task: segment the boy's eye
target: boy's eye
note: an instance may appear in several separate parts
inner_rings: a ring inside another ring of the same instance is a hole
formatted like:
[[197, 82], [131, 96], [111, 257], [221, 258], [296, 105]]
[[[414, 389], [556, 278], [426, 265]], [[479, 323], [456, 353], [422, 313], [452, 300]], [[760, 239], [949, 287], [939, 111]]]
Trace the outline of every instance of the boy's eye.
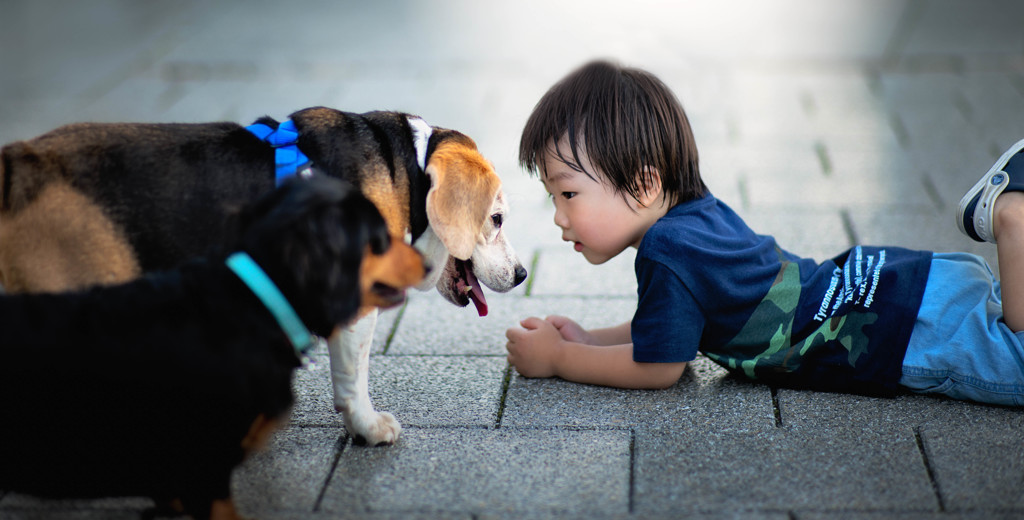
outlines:
[[561, 195], [566, 199], [571, 199], [577, 194], [574, 192], [562, 192]]

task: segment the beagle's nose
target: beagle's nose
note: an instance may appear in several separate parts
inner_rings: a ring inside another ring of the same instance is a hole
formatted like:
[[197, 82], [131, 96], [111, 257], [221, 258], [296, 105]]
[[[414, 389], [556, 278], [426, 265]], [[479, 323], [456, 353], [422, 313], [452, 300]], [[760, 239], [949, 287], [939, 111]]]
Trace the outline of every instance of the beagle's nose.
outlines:
[[527, 270], [521, 265], [516, 265], [515, 270], [514, 286], [518, 286], [527, 278], [528, 274]]

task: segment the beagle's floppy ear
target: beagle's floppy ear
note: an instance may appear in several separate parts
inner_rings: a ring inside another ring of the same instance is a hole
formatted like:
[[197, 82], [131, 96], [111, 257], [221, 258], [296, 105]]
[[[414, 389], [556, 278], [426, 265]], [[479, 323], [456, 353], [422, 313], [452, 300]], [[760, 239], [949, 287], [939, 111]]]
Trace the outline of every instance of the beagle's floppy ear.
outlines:
[[451, 255], [461, 260], [469, 260], [477, 243], [483, 240], [482, 231], [494, 200], [500, 188], [500, 180], [490, 163], [478, 152], [473, 142], [468, 137], [448, 138], [438, 145], [431, 156], [425, 171], [432, 183], [426, 198], [426, 211], [431, 226]]

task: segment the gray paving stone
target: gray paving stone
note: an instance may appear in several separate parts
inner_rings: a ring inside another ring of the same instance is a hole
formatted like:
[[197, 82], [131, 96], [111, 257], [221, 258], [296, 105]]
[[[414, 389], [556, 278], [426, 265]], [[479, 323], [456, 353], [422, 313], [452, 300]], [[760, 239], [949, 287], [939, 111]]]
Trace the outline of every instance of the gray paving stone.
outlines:
[[507, 366], [504, 357], [420, 356], [375, 356], [372, 360], [370, 392], [377, 408], [392, 412], [405, 426], [493, 426], [498, 416]]
[[708, 429], [696, 435], [677, 430], [639, 430], [636, 438], [635, 502], [637, 511], [674, 511], [682, 513], [694, 511], [740, 511], [748, 509], [797, 510], [804, 508], [838, 510], [909, 509], [938, 511], [938, 504], [913, 435], [896, 436], [865, 430], [858, 436], [824, 426], [808, 432], [775, 428], [757, 432]]
[[967, 511], [978, 509], [1012, 510], [1024, 516], [1024, 490], [1020, 486], [1024, 473], [1024, 447], [1021, 442], [1021, 433], [1024, 429], [1024, 414], [1017, 413], [987, 417], [982, 414], [972, 413], [956, 423], [949, 421], [937, 421], [926, 424], [921, 428], [922, 443], [946, 510], [955, 511]]
[[629, 502], [630, 433], [626, 431], [579, 431], [516, 429], [504, 428], [498, 430], [445, 428], [441, 429], [408, 429], [394, 447], [385, 450], [350, 446], [343, 452], [323, 498], [321, 509], [328, 512], [341, 512], [357, 509], [376, 511], [474, 512], [479, 511], [616, 512], [628, 512]]
[[504, 330], [516, 322], [509, 317], [509, 307], [520, 300], [513, 297], [503, 297], [485, 290], [488, 302], [489, 312], [484, 318], [478, 315], [472, 304], [467, 307], [459, 307], [452, 305], [437, 294], [422, 294], [410, 299], [404, 315], [397, 327], [387, 353], [397, 355], [417, 355], [426, 354], [449, 355], [501, 355], [504, 350]]
[[1018, 479], [1007, 475], [1024, 475], [1024, 449], [1019, 442], [1021, 430], [1024, 426], [1024, 414], [1014, 409], [925, 396], [903, 395], [891, 399], [787, 390], [783, 389], [777, 394], [783, 427], [790, 430], [811, 433], [826, 428], [855, 437], [868, 432], [900, 438], [912, 436], [919, 445], [922, 460], [927, 461], [943, 511], [958, 512], [984, 511], [997, 517], [1009, 510], [1023, 510], [1024, 494], [1019, 488]]
[[800, 520], [823, 520], [827, 519], [848, 520], [883, 520], [895, 518], [902, 520], [1007, 520], [1019, 518], [1020, 512], [985, 509], [966, 512], [925, 512], [909, 510], [897, 510], [866, 512], [856, 511], [798, 512], [793, 516]]
[[912, 430], [933, 422], [957, 430], [978, 420], [997, 423], [1019, 417], [1021, 413], [1005, 408], [910, 394], [899, 395], [892, 398], [885, 398], [784, 389], [779, 389], [777, 398], [783, 427], [799, 430], [811, 430], [824, 426], [851, 429], [867, 429], [875, 431]]
[[235, 471], [232, 481], [232, 495], [241, 514], [254, 516], [266, 511], [301, 513], [312, 512], [316, 506], [320, 492], [326, 484], [343, 439], [344, 430], [336, 428], [320, 428], [290, 427], [275, 433], [266, 451], [254, 455]]
[[738, 432], [759, 431], [774, 428], [775, 420], [770, 389], [732, 376], [701, 355], [689, 367], [677, 384], [666, 390], [627, 390], [569, 383], [559, 379], [527, 379], [517, 375], [511, 380], [501, 425], [519, 427], [600, 427], [677, 428], [683, 431], [711, 429]]
[[[370, 359], [370, 396], [376, 410], [391, 412], [404, 425], [433, 426], [441, 425], [452, 426], [464, 425], [485, 427], [494, 425], [498, 414], [507, 364], [504, 357], [435, 356], [429, 357], [372, 355]], [[294, 387], [296, 396], [291, 422], [296, 425], [339, 427], [342, 423], [342, 417], [334, 411], [333, 394], [330, 379], [329, 357], [318, 354], [304, 370], [297, 371]]]
[[[314, 354], [306, 362], [304, 367], [295, 371], [293, 378], [293, 391], [295, 399], [290, 421], [292, 425], [309, 427], [313, 426], [340, 427], [343, 423], [342, 417], [334, 409], [333, 393], [330, 372], [329, 359], [325, 352], [321, 354]], [[371, 356], [371, 367], [379, 356]]]

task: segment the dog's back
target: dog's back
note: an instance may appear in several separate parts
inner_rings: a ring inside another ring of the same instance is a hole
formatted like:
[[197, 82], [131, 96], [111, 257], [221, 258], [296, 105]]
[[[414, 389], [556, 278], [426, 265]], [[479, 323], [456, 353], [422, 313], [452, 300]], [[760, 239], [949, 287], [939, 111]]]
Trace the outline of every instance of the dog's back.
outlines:
[[[275, 188], [275, 149], [238, 124], [223, 122], [191, 124], [159, 123], [81, 123], [64, 126], [30, 140], [11, 143], [0, 150], [0, 283], [12, 292], [78, 289], [97, 283], [120, 283], [138, 277], [141, 273], [171, 268], [222, 244], [228, 224], [226, 214]], [[420, 232], [427, 226], [422, 200], [429, 185], [409, 180], [417, 167], [405, 114], [390, 112], [355, 114], [319, 107], [299, 111], [291, 117], [305, 130], [302, 144], [325, 174], [351, 182], [373, 198], [397, 201], [380, 207], [388, 223], [410, 222]], [[405, 234], [396, 227], [394, 235]]]
[[[206, 251], [208, 245], [222, 238], [225, 210], [253, 200], [273, 189], [273, 150], [235, 123], [174, 124], [105, 124], [85, 123], [65, 126], [31, 140], [4, 146], [0, 215], [13, 217], [36, 202], [47, 188], [55, 184], [65, 185], [93, 205], [120, 230], [147, 270], [165, 269]], [[196, 228], [196, 223], [204, 224], [200, 233]]]

